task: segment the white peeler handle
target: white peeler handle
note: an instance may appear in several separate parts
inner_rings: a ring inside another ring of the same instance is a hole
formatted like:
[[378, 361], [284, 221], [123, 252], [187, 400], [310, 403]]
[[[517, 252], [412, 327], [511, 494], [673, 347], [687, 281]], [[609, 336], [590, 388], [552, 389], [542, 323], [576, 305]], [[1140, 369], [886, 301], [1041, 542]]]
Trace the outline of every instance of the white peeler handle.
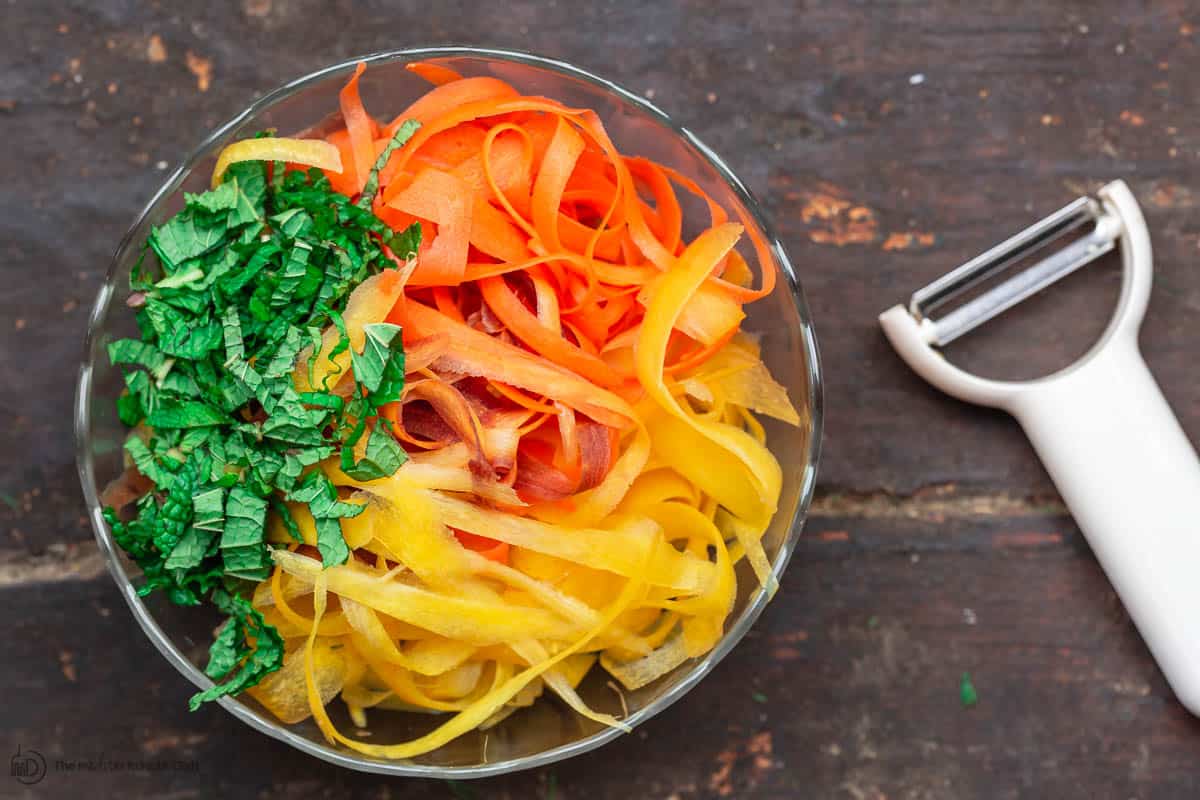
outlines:
[[1200, 461], [1130, 337], [1110, 342], [1101, 352], [1068, 374], [1016, 394], [1007, 406], [1023, 427], [1059, 491], [1178, 698], [1192, 712], [1200, 715]]

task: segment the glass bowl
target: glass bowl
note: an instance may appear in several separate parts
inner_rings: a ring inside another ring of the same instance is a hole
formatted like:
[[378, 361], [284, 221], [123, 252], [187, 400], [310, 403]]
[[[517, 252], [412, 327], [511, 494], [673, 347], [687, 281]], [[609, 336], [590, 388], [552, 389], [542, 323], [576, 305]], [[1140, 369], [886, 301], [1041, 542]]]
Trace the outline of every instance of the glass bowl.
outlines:
[[[365, 105], [379, 114], [397, 113], [430, 87], [404, 65], [429, 60], [467, 76], [491, 75], [512, 83], [518, 90], [597, 110], [615, 144], [626, 154], [645, 156], [688, 175], [767, 244], [772, 264], [760, 264], [752, 253], [745, 254], [754, 270], [777, 269], [782, 280], [774, 294], [749, 306], [745, 329], [761, 335], [765, 362], [787, 388], [804, 422], [797, 428], [765, 420], [771, 449], [781, 463], [785, 477], [779, 510], [763, 542], [777, 577], [783, 573], [796, 542], [813, 492], [821, 429], [821, 385], [815, 338], [796, 274], [756, 200], [718, 157], [690, 133], [642, 98], [569, 64], [515, 52], [456, 47], [387, 51], [331, 66], [294, 81], [265, 96], [208, 136], [165, 181], [121, 241], [91, 313], [76, 399], [78, 467], [96, 538], [119, 588], [149, 640], [180, 673], [200, 689], [212, 685], [202, 672], [217, 616], [212, 610], [171, 606], [159, 593], [143, 599], [136, 594], [141, 572], [121, 553], [101, 515], [100, 490], [121, 472], [121, 444], [126, 434], [114, 411], [122, 380], [105, 356], [106, 343], [135, 333], [132, 314], [125, 308], [129, 274], [150, 229], [182, 208], [182, 191], [204, 191], [218, 152], [228, 143], [270, 127], [286, 133], [317, 129], [337, 118], [338, 92], [360, 59], [370, 65], [361, 82]], [[622, 734], [582, 718], [553, 699], [542, 699], [486, 733], [472, 732], [429, 754], [401, 762], [373, 759], [327, 743], [313, 722], [283, 725], [248, 696], [219, 700], [226, 710], [255, 729], [317, 757], [345, 767], [381, 774], [459, 779], [489, 776], [544, 765], [590, 750]], [[738, 595], [723, 638], [707, 656], [687, 662], [652, 684], [626, 695], [630, 726], [641, 724], [687, 693], [738, 643], [769, 601], [743, 561], [738, 570]], [[372, 743], [403, 741], [428, 731], [435, 722], [429, 715], [381, 712], [371, 714]], [[601, 711], [620, 714], [618, 699], [597, 667], [579, 689], [585, 700]], [[689, 207], [683, 194], [685, 219], [707, 220], [704, 207]], [[340, 702], [329, 707], [340, 727], [349, 727]]]

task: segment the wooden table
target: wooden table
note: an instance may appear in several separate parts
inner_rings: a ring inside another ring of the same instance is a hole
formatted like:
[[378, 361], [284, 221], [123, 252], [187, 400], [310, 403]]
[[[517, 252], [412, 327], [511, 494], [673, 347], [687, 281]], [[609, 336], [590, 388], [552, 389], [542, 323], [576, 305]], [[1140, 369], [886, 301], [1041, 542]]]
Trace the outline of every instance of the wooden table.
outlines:
[[[1013, 421], [939, 396], [900, 365], [876, 328], [875, 315], [932, 278], [1082, 192], [1125, 177], [1143, 205], [1156, 247], [1156, 287], [1141, 343], [1191, 438], [1200, 440], [1200, 391], [1197, 387], [1200, 203], [1200, 13], [1179, 3], [910, 3], [867, 6], [832, 3], [510, 3], [475, 12], [473, 3], [302, 3], [289, 0], [171, 4], [10, 2], [0, 11], [0, 237], [4, 282], [0, 298], [0, 403], [10, 423], [0, 428], [0, 620], [3, 744], [56, 757], [194, 760], [196, 770], [52, 774], [30, 789], [0, 774], [1, 796], [681, 798], [1191, 798], [1200, 794], [1200, 725], [1179, 707]], [[826, 375], [828, 415], [819, 496], [783, 590], [746, 641], [684, 702], [602, 751], [541, 771], [464, 786], [357, 775], [311, 760], [240, 725], [218, 708], [186, 712], [190, 687], [157, 655], [131, 620], [93, 546], [75, 475], [71, 394], [86, 314], [116, 241], [169, 168], [207, 131], [265, 90], [325, 63], [374, 50], [441, 41], [523, 48], [572, 61], [652, 97], [722, 154], [770, 207], [804, 281], [817, 324]], [[1073, 359], [1101, 329], [1117, 292], [1112, 262], [1083, 273], [951, 351], [957, 362], [1004, 377], [1044, 373]], [[979, 705], [964, 709], [958, 691], [963, 672], [973, 677]]]

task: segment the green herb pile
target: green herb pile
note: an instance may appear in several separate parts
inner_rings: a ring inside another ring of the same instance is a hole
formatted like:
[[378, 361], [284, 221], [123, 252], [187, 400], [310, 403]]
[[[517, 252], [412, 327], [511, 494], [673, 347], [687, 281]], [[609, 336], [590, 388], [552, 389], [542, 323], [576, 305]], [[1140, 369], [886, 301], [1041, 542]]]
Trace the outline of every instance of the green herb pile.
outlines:
[[[399, 399], [404, 382], [404, 356], [399, 327], [385, 323], [367, 325], [364, 352], [353, 352], [341, 314], [352, 289], [368, 276], [395, 265], [383, 248], [401, 260], [415, 256], [421, 238], [419, 225], [396, 234], [369, 211], [379, 168], [416, 128], [406, 124], [381, 156], [358, 203], [334, 191], [320, 170], [285, 173], [281, 162], [274, 165], [272, 181], [263, 162], [232, 164], [217, 189], [185, 197], [185, 209], [150, 233], [147, 246], [158, 266], [148, 266], [145, 251], [130, 280], [141, 338], [112, 341], [107, 355], [122, 368], [126, 389], [117, 403], [120, 420], [136, 429], [125, 444], [126, 454], [153, 488], [136, 502], [134, 518], [122, 520], [114, 508], [104, 510], [115, 539], [146, 574], [140, 594], [162, 589], [177, 604], [194, 605], [208, 599], [229, 617], [213, 643], [206, 672], [218, 685], [191, 698], [191, 706], [251, 687], [283, 664], [282, 637], [244, 597], [249, 584], [268, 577], [272, 564], [265, 539], [268, 511], [273, 511], [296, 541], [302, 534], [283, 500], [306, 504], [315, 521], [318, 547], [325, 567], [346, 562], [349, 555], [339, 520], [361, 513], [363, 506], [342, 501], [317, 463], [340, 452], [342, 468], [354, 478], [369, 480], [390, 475], [406, 458], [382, 417], [365, 433], [379, 406]], [[297, 393], [291, 375], [306, 347], [309, 376], [322, 352], [322, 333], [330, 325], [341, 334], [335, 346], [323, 356], [331, 361], [349, 349], [355, 390], [347, 396], [331, 391], [336, 372], [316, 391]]]

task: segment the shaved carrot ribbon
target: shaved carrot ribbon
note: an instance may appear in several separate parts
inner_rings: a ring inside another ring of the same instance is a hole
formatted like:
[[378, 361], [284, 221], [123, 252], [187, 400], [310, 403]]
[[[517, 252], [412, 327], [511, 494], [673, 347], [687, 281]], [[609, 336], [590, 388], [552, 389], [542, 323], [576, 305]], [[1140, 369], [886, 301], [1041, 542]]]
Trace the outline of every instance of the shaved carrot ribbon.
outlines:
[[430, 168], [421, 171], [405, 190], [390, 200], [387, 206], [437, 224], [437, 234], [430, 245], [423, 244], [417, 268], [411, 279], [414, 285], [454, 286], [461, 282], [465, 272], [471, 226], [471, 201], [469, 188], [463, 180], [449, 173]]
[[462, 80], [463, 76], [458, 72], [450, 68], [430, 62], [416, 62], [406, 65], [406, 69], [420, 76], [434, 85], [438, 86], [455, 81]]
[[510, 547], [508, 543], [492, 539], [487, 537], [456, 530], [453, 534], [463, 547], [479, 554], [486, 559], [500, 563], [507, 563]]
[[365, 64], [360, 62], [351, 78], [339, 93], [339, 99], [341, 110], [349, 136], [349, 142], [353, 158], [355, 194], [362, 189], [375, 158], [373, 139], [373, 128], [376, 127], [365, 111], [359, 95], [358, 82], [365, 69]]
[[535, 351], [557, 364], [573, 371], [599, 385], [612, 388], [620, 384], [620, 378], [598, 357], [567, 341], [559, 332], [548, 326], [527, 310], [500, 275], [480, 280], [478, 285], [485, 301], [496, 315], [512, 333]]
[[212, 188], [218, 187], [226, 170], [231, 164], [246, 161], [281, 161], [338, 172], [342, 172], [342, 162], [339, 150], [335, 145], [323, 140], [266, 137], [238, 141], [226, 146], [218, 156], [211, 181]]
[[443, 334], [449, 342], [449, 352], [437, 361], [450, 371], [480, 376], [531, 391], [537, 391], [559, 400], [603, 423], [618, 428], [628, 427], [634, 416], [628, 404], [616, 395], [598, 388], [580, 376], [517, 347], [457, 322], [420, 303], [407, 302], [400, 315], [395, 308], [389, 320], [398, 322], [421, 336]]
[[[666, 453], [673, 466], [695, 482], [722, 505], [762, 532], [774, 514], [782, 484], [781, 469], [769, 451], [742, 429], [726, 423], [703, 420], [687, 412], [671, 394], [663, 382], [663, 366], [671, 330], [685, 303], [702, 285], [714, 265], [729, 252], [742, 232], [739, 225], [727, 223], [708, 230], [695, 240], [680, 258], [676, 268], [664, 276], [649, 307], [636, 349], [637, 376], [648, 396], [676, 421], [663, 420], [683, 441], [691, 436], [680, 423], [700, 437], [689, 450], [711, 449], [713, 457], [721, 460], [719, 469], [711, 462], [687, 463], [677, 455]], [[738, 535], [760, 580], [773, 591], [777, 585], [761, 546], [753, 536]], [[745, 469], [731, 468], [737, 463]]]

